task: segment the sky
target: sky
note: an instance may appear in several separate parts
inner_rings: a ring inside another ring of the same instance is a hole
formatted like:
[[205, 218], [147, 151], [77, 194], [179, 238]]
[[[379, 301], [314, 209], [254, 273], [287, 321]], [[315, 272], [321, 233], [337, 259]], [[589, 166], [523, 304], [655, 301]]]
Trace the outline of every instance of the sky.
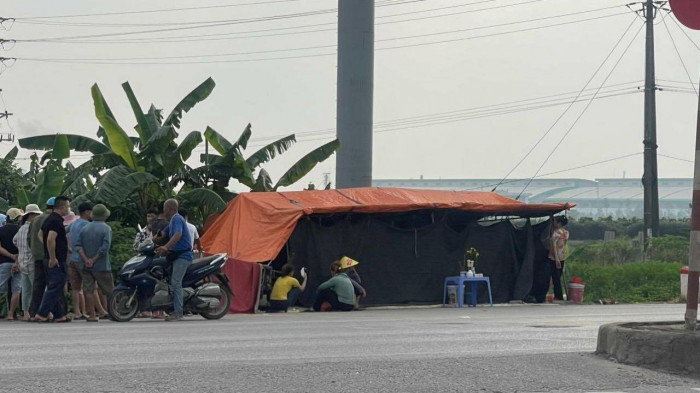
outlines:
[[[642, 176], [644, 45], [643, 21], [624, 5], [630, 0], [376, 0], [373, 178], [504, 178], [525, 178], [559, 171], [546, 177], [606, 178]], [[153, 104], [167, 111], [198, 84], [211, 76], [217, 85], [211, 96], [184, 116], [180, 135], [209, 126], [234, 141], [249, 122], [254, 133], [248, 153], [278, 137], [296, 132], [299, 143], [265, 167], [275, 180], [307, 152], [334, 138], [336, 113], [336, 0], [201, 0], [194, 10], [192, 1], [166, 0], [99, 2], [83, 0], [5, 1], [0, 16], [17, 18], [15, 25], [5, 22], [0, 38], [17, 40], [17, 44], [7, 43], [0, 56], [19, 59], [0, 74], [0, 86], [7, 110], [15, 115], [0, 124], [0, 132], [13, 132], [17, 138], [60, 132], [94, 137], [97, 126], [89, 87], [97, 82], [123, 128], [130, 131], [136, 122], [120, 83], [129, 81], [143, 107]], [[697, 100], [691, 81], [700, 81], [700, 32], [680, 29], [671, 15], [663, 10], [656, 19], [656, 50], [657, 106], [660, 177], [692, 177]], [[325, 172], [334, 176], [335, 156], [320, 165], [292, 189], [299, 189], [311, 182], [322, 184]], [[70, 160], [78, 164], [88, 159], [78, 152]], [[585, 85], [588, 89], [565, 111]], [[0, 156], [12, 146], [2, 143]], [[20, 158], [27, 158], [32, 152], [21, 150]]]

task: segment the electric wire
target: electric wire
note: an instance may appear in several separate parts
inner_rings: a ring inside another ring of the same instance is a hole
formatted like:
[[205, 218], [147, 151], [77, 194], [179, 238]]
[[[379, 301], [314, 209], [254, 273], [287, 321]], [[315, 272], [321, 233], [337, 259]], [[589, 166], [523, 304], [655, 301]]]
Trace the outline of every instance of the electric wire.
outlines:
[[[73, 64], [103, 64], [112, 65], [116, 61], [120, 65], [163, 65], [172, 64], [176, 65], [191, 64], [226, 63], [246, 62], [325, 56], [335, 56], [337, 53], [321, 53], [312, 55], [246, 59], [207, 61], [188, 61], [175, 63], [159, 61], [132, 61], [136, 60], [164, 60], [188, 58], [201, 58], [225, 56], [232, 56], [255, 53], [271, 53], [336, 48], [335, 44], [309, 47], [280, 49], [252, 52], [243, 52], [224, 54], [177, 56], [144, 57], [138, 58], [86, 58], [82, 59], [70, 58], [49, 58], [27, 57], [17, 57], [18, 60], [41, 62], [51, 62]], [[624, 15], [625, 14], [615, 14], [582, 19], [572, 21], [507, 31], [453, 39], [426, 42], [386, 47], [374, 49], [378, 51], [391, 50], [464, 41], [518, 33], [578, 23]], [[415, 38], [415, 36], [410, 36], [406, 38]], [[382, 39], [376, 42], [383, 42]]]
[[[327, 23], [322, 23], [279, 28], [254, 30], [243, 32], [222, 33], [201, 35], [186, 35], [162, 37], [150, 38], [138, 38], [111, 40], [80, 40], [58, 41], [35, 41], [42, 43], [59, 43], [63, 44], [84, 43], [105, 43], [118, 44], [141, 43], [174, 43], [208, 41], [231, 40], [238, 39], [293, 35], [332, 31], [336, 31], [336, 28], [298, 31], [268, 34], [238, 36], [230, 37], [231, 35], [296, 29], [310, 27], [317, 27], [331, 25], [337, 25], [336, 21]], [[558, 18], [583, 14], [607, 10], [620, 7], [616, 6], [614, 7], [606, 7], [589, 10], [511, 22], [450, 31], [411, 36], [400, 38], [394, 38], [379, 40], [375, 42], [389, 41], [406, 38], [422, 37], [446, 34], [499, 27]], [[397, 21], [389, 21], [375, 24], [382, 25], [413, 21], [417, 19], [406, 19]], [[23, 41], [26, 42], [36, 42], [34, 41]]]
[[676, 19], [674, 15], [674, 17], [670, 19], [675, 23], [678, 28], [696, 48], [700, 51], [700, 45], [698, 45], [680, 24]]
[[681, 54], [671, 33], [667, 23], [666, 24], [665, 19], [662, 19], [667, 33], [671, 41], [676, 53], [687, 76], [690, 84], [691, 84], [696, 95], [698, 95], [698, 91], [696, 90], [695, 85]]
[[[535, 177], [553, 155], [561, 144], [571, 132], [582, 117], [590, 107], [593, 101], [598, 92], [596, 92], [591, 100], [590, 99], [582, 111], [545, 159], [538, 169], [535, 173]], [[644, 26], [642, 25], [627, 46], [606, 77], [601, 84], [598, 91], [603, 88], [605, 84], [622, 60], [634, 42]], [[519, 197], [526, 190], [530, 183], [529, 181], [518, 196]]]
[[[559, 116], [547, 130], [528, 151], [516, 164], [503, 178], [502, 181], [504, 181], [529, 157], [540, 144], [545, 139], [568, 112], [574, 104], [573, 101]], [[610, 51], [580, 91], [578, 95], [579, 97], [586, 90], [593, 80], [610, 58], [621, 43], [636, 21], [636, 17], [628, 26]], [[495, 191], [499, 185], [496, 185], [492, 191]]]

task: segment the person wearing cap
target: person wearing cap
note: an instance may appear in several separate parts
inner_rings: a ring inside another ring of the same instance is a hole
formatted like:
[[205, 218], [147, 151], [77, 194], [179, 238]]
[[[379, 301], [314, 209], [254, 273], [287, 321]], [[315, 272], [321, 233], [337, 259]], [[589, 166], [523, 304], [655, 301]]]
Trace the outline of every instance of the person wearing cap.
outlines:
[[21, 226], [16, 235], [14, 236], [13, 241], [18, 250], [18, 258], [16, 264], [18, 270], [20, 274], [21, 294], [21, 306], [23, 313], [23, 321], [29, 321], [30, 317], [29, 309], [31, 304], [34, 278], [34, 272], [35, 266], [30, 244], [29, 232], [32, 221], [43, 213], [37, 204], [28, 204], [26, 208], [21, 220]]
[[45, 204], [46, 207], [44, 213], [35, 218], [32, 222], [29, 229], [30, 245], [34, 262], [34, 278], [32, 295], [30, 309], [30, 316], [33, 318], [38, 311], [46, 288], [46, 268], [45, 266], [47, 262], [44, 257], [44, 246], [40, 234], [42, 226], [45, 221], [53, 211], [55, 201], [56, 197], [50, 197]]
[[340, 261], [334, 261], [331, 265], [331, 271], [332, 277], [318, 287], [316, 299], [312, 309], [320, 312], [324, 303], [328, 303], [332, 311], [352, 311], [355, 306], [355, 300], [353, 284], [346, 274], [341, 271], [341, 265]]
[[112, 230], [105, 222], [111, 213], [103, 204], [97, 204], [92, 210], [92, 222], [88, 224], [80, 231], [76, 245], [79, 254], [82, 260], [81, 267], [82, 283], [86, 301], [86, 308], [89, 315], [88, 322], [95, 322], [99, 320], [95, 310], [95, 306], [99, 299], [94, 296], [95, 282], [103, 294], [108, 297], [113, 292], [114, 284], [109, 257], [109, 253], [111, 246]]
[[72, 321], [72, 316], [67, 315], [65, 294], [64, 289], [67, 277], [68, 247], [67, 235], [63, 224], [65, 216], [70, 215], [70, 198], [63, 196], [59, 196], [54, 199], [53, 211], [44, 222], [39, 233], [42, 240], [44, 251], [44, 260], [49, 261], [45, 264], [46, 282], [46, 290], [43, 295], [39, 309], [33, 320], [39, 322], [48, 322], [51, 318], [55, 322], [68, 322]]
[[68, 275], [72, 293], [72, 301], [74, 318], [79, 319], [88, 318], [85, 314], [86, 307], [85, 302], [85, 297], [82, 289], [83, 285], [81, 273], [82, 265], [82, 260], [77, 249], [77, 244], [80, 232], [90, 222], [92, 210], [92, 204], [85, 202], [79, 205], [78, 210], [79, 216], [69, 225], [67, 230], [71, 255], [68, 267], [69, 270]]
[[286, 312], [289, 307], [293, 307], [296, 303], [299, 296], [305, 289], [307, 283], [308, 275], [302, 271], [303, 281], [300, 285], [299, 281], [294, 277], [295, 267], [290, 263], [282, 265], [280, 277], [274, 283], [270, 296], [270, 304], [268, 310], [271, 311], [284, 311]]
[[14, 320], [15, 312], [19, 304], [21, 291], [20, 277], [16, 263], [18, 259], [18, 250], [13, 241], [14, 237], [19, 230], [18, 219], [22, 217], [23, 212], [16, 208], [12, 208], [7, 211], [7, 221], [5, 225], [0, 228], [0, 293], [7, 293], [7, 285], [10, 285], [12, 294], [8, 311], [7, 320]]

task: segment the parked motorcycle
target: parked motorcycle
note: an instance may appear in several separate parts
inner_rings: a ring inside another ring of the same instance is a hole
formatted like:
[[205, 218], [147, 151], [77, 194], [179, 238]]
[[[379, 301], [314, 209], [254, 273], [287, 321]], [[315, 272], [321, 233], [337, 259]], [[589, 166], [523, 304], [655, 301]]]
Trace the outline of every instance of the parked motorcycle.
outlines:
[[[140, 311], [173, 311], [173, 301], [169, 281], [171, 275], [172, 265], [163, 257], [156, 255], [154, 244], [150, 243], [139, 248], [139, 255], [128, 260], [119, 271], [120, 284], [115, 288], [108, 300], [108, 311], [113, 320], [120, 322], [131, 321]], [[183, 311], [198, 314], [207, 319], [219, 319], [226, 315], [230, 307], [233, 295], [228, 279], [222, 270], [227, 260], [227, 254], [219, 254], [207, 257], [195, 259], [188, 268], [183, 279]], [[218, 281], [212, 281], [214, 276]]]

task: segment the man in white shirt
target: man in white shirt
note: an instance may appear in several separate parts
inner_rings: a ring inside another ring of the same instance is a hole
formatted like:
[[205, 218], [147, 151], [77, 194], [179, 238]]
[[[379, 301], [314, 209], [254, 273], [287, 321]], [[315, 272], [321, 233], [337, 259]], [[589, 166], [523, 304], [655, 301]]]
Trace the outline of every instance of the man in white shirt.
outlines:
[[195, 250], [195, 245], [197, 246], [197, 250], [201, 255], [203, 252], [199, 236], [197, 229], [194, 225], [189, 222], [188, 215], [188, 210], [181, 208], [178, 210], [178, 214], [185, 218], [190, 235], [191, 244], [190, 245], [193, 251]]

